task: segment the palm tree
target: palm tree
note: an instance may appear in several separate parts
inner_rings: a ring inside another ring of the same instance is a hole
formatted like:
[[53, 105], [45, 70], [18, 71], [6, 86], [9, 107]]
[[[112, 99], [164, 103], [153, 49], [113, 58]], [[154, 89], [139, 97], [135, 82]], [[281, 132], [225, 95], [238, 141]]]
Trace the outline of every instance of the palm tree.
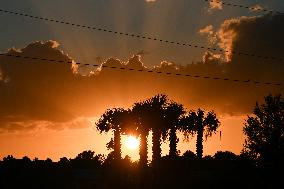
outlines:
[[150, 107], [149, 116], [151, 125], [152, 133], [152, 144], [153, 142], [152, 151], [152, 162], [154, 162], [159, 159], [161, 158], [161, 151], [162, 153], [161, 146], [161, 137], [163, 132], [164, 134], [167, 130], [167, 128], [165, 125], [166, 120], [165, 118], [166, 108], [168, 101], [167, 96], [165, 95], [157, 95], [145, 101], [147, 102]]
[[113, 109], [109, 109], [104, 113], [96, 124], [97, 128], [101, 133], [104, 132], [108, 132], [111, 130], [113, 130], [114, 134], [113, 142], [114, 144], [113, 149], [114, 147], [114, 159], [116, 160], [120, 160], [121, 158], [121, 136], [123, 129], [125, 126], [126, 125], [129, 113], [129, 110], [127, 110], [120, 108], [115, 108]]
[[185, 111], [182, 104], [178, 104], [178, 103], [171, 101], [167, 106], [165, 110], [165, 126], [168, 130], [169, 128], [169, 132], [166, 132], [166, 135], [163, 136], [165, 139], [168, 135], [170, 143], [169, 145], [170, 149], [169, 154], [172, 158], [178, 154], [177, 149], [177, 144], [179, 140], [176, 134], [177, 130], [180, 130], [181, 126], [181, 118]]
[[144, 102], [136, 102], [132, 108], [132, 115], [134, 119], [133, 124], [134, 125], [136, 126], [140, 136], [140, 145], [139, 150], [140, 160], [139, 162], [142, 167], [146, 167], [147, 163], [147, 158], [148, 160], [147, 153], [148, 153], [147, 146], [147, 138], [150, 128], [149, 115], [148, 117], [150, 107]]
[[140, 165], [147, 165], [147, 137], [151, 129], [152, 131], [152, 139], [153, 145], [152, 150], [153, 154], [152, 159], [153, 162], [161, 157], [161, 133], [167, 128], [164, 126], [165, 120], [164, 112], [167, 102], [167, 95], [157, 95], [153, 97], [141, 102], [135, 103], [132, 109], [132, 112], [136, 120], [135, 123], [138, 129], [140, 136], [140, 152], [139, 150], [140, 158]]
[[188, 113], [188, 115], [183, 118], [183, 130], [187, 136], [188, 134], [192, 135], [197, 134], [196, 148], [196, 152], [197, 158], [201, 159], [203, 155], [203, 137], [205, 133], [205, 139], [206, 141], [208, 137], [212, 136], [212, 134], [216, 132], [217, 129], [220, 125], [220, 123], [216, 116], [216, 114], [212, 111], [208, 112], [206, 116], [204, 111], [198, 108], [197, 112], [192, 111]]

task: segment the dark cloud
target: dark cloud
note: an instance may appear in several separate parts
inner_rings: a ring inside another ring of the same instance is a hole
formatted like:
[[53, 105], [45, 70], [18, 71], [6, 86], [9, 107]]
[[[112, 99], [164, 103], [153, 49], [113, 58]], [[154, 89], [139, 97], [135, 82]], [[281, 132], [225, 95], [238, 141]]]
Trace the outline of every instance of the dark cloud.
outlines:
[[[208, 36], [209, 37], [209, 41], [216, 41], [214, 43], [226, 52], [221, 58], [219, 54], [208, 53], [204, 55], [204, 61], [208, 61], [210, 59], [216, 61], [223, 62], [224, 66], [223, 75], [226, 77], [241, 79], [249, 79], [264, 82], [278, 82], [283, 83], [284, 79], [283, 75], [284, 66], [284, 62], [270, 59], [257, 58], [256, 56], [283, 58], [284, 47], [282, 45], [284, 42], [284, 14], [269, 14], [264, 16], [243, 17], [225, 20], [220, 27], [215, 33]], [[231, 96], [239, 97], [236, 99], [232, 99], [237, 104], [239, 104], [240, 109], [251, 102], [256, 100], [260, 100], [262, 96], [270, 92], [273, 93], [280, 93], [284, 91], [283, 87], [266, 87], [262, 85], [261, 86], [237, 87], [230, 88], [226, 87], [221, 91], [223, 91], [227, 89], [236, 94]], [[254, 57], [241, 55], [237, 54], [240, 52], [257, 55]], [[214, 37], [214, 40], [210, 39], [210, 38]]]
[[[0, 77], [0, 130], [25, 130], [34, 128], [34, 123], [46, 127], [56, 129], [61, 129], [65, 127], [72, 128], [80, 128], [90, 126], [90, 118], [100, 115], [105, 109], [130, 103], [128, 98], [124, 98], [128, 87], [133, 88], [127, 84], [130, 76], [135, 78], [134, 73], [125, 77], [121, 71], [107, 68], [100, 71], [94, 71], [87, 76], [83, 76], [79, 73], [81, 68], [77, 67], [73, 64], [34, 60], [30, 59], [0, 56]], [[58, 49], [59, 44], [55, 41], [49, 41], [45, 42], [35, 42], [22, 49], [12, 49], [8, 50], [7, 55], [45, 58], [69, 62], [73, 59], [67, 55], [62, 51]], [[140, 69], [144, 67], [138, 56], [134, 56], [124, 63], [119, 60], [111, 58], [102, 65]], [[121, 85], [125, 83], [126, 86]]]
[[[277, 59], [283, 59], [283, 55], [284, 49], [282, 45], [284, 42], [284, 15], [278, 15], [270, 14], [260, 17], [243, 17], [225, 20], [220, 27], [215, 33], [208, 36], [210, 42], [213, 35], [215, 44], [216, 44], [226, 52], [219, 60], [227, 62], [226, 75], [233, 77], [246, 78], [259, 81], [266, 81], [283, 82], [284, 66], [283, 61]], [[254, 56], [239, 55], [238, 52], [246, 53]], [[215, 56], [217, 59], [221, 54], [216, 55], [212, 53], [209, 57]], [[266, 59], [262, 57], [273, 57]], [[262, 56], [261, 58], [257, 58], [257, 56]], [[208, 57], [208, 55], [204, 57]]]
[[[6, 82], [2, 82], [0, 88], [1, 91], [0, 96], [1, 107], [0, 114], [2, 119], [9, 115], [11, 117], [20, 115], [22, 120], [27, 117], [32, 118], [59, 120], [69, 120], [72, 116], [69, 112], [64, 112], [63, 113], [59, 98], [60, 93], [62, 95], [72, 87], [71, 81], [74, 81], [74, 74], [72, 73], [71, 66], [67, 64], [62, 64], [46, 62], [40, 62], [35, 60], [19, 58], [14, 58], [2, 56], [0, 59], [1, 63], [0, 65], [3, 77]], [[10, 49], [6, 54], [34, 57], [46, 57], [57, 60], [70, 61], [70, 58], [55, 48], [58, 46], [57, 42], [51, 41], [45, 43], [37, 42], [33, 43], [22, 49]]]
[[[214, 109], [220, 114], [245, 114], [250, 113], [256, 101], [262, 100], [263, 96], [270, 93], [275, 94], [284, 92], [283, 87], [277, 87], [266, 85], [255, 85], [247, 83], [224, 81], [217, 81], [199, 78], [189, 78], [181, 76], [171, 76], [164, 74], [149, 73], [136, 71], [152, 69], [156, 71], [197, 75], [245, 80], [250, 79], [271, 82], [283, 82], [283, 62], [265, 60], [252, 57], [240, 56], [230, 53], [234, 51], [243, 51], [268, 56], [283, 57], [284, 47], [280, 46], [284, 42], [283, 15], [268, 15], [261, 17], [244, 17], [226, 20], [215, 33], [217, 45], [229, 52], [225, 55], [221, 55], [208, 52], [204, 54], [202, 61], [186, 65], [177, 65], [173, 62], [163, 61], [152, 68], [146, 67], [142, 60], [140, 55], [135, 55], [124, 61], [112, 57], [101, 64], [108, 67], [97, 68], [89, 66], [89, 74], [82, 76], [80, 69], [73, 65], [62, 63], [42, 62], [35, 60], [0, 56], [0, 130], [24, 130], [32, 129], [39, 125], [53, 129], [90, 127], [90, 120], [100, 115], [105, 109], [119, 106], [128, 107], [136, 101], [149, 97], [158, 93], [166, 93], [171, 98], [186, 105], [187, 108], [199, 108]], [[38, 57], [67, 61], [73, 61], [70, 57], [60, 50], [57, 42], [52, 41], [46, 42], [35, 42], [22, 49], [11, 49], [6, 53], [16, 55]], [[131, 68], [136, 70], [130, 71], [109, 68], [113, 66], [118, 67]], [[226, 56], [226, 62], [222, 57]]]

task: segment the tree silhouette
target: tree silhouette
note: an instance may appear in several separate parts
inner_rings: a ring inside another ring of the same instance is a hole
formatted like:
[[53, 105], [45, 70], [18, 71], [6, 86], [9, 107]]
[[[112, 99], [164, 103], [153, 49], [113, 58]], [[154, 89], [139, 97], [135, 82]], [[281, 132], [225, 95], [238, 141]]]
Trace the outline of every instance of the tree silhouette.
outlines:
[[183, 157], [187, 159], [194, 160], [196, 159], [196, 154], [189, 150], [187, 150], [187, 151], [183, 153]]
[[140, 142], [139, 153], [140, 159], [139, 164], [143, 167], [145, 167], [147, 164], [147, 152], [148, 154], [147, 145], [147, 138], [149, 131], [151, 128], [148, 114], [149, 114], [150, 107], [147, 103], [143, 102], [136, 102], [132, 108], [132, 116], [134, 117], [134, 121], [133, 123], [138, 129], [138, 130], [140, 137]]
[[63, 167], [67, 167], [70, 162], [68, 158], [66, 157], [61, 157], [58, 163], [60, 164], [58, 165], [61, 165]]
[[111, 139], [106, 145], [107, 149], [110, 150], [114, 150], [114, 141], [112, 137]]
[[170, 145], [169, 143], [170, 150], [169, 151], [169, 156], [173, 157], [177, 155], [178, 155], [177, 148], [177, 144], [179, 140], [177, 137], [176, 133], [181, 127], [181, 118], [185, 111], [182, 104], [178, 104], [178, 103], [171, 101], [167, 106], [165, 110], [165, 127], [170, 130], [169, 131], [166, 136], [170, 135], [169, 136]]
[[264, 163], [273, 163], [277, 165], [284, 160], [284, 100], [281, 95], [275, 96], [270, 95], [265, 98], [265, 103], [260, 106], [257, 102], [253, 112], [254, 116], [248, 116], [243, 131], [247, 138], [246, 138], [244, 146], [244, 152], [248, 153], [251, 158], [257, 159]]
[[112, 165], [114, 158], [114, 151], [111, 151], [107, 156], [105, 159], [104, 163], [102, 164], [106, 167], [110, 167]]
[[161, 138], [162, 132], [166, 132], [167, 128], [165, 126], [165, 109], [167, 105], [167, 96], [160, 94], [141, 102], [135, 103], [132, 109], [134, 116], [135, 114], [138, 129], [140, 134], [140, 160], [144, 166], [147, 158], [147, 137], [150, 130], [152, 130], [152, 144], [153, 142], [152, 151], [152, 161], [155, 162], [156, 160], [161, 158]]
[[48, 157], [45, 161], [46, 164], [52, 164], [54, 162], [49, 158]]
[[237, 155], [232, 152], [228, 151], [219, 151], [215, 153], [213, 157], [215, 160], [226, 161], [232, 161], [237, 159]]
[[159, 159], [161, 158], [161, 139], [162, 133], [167, 131], [167, 128], [165, 124], [165, 111], [167, 104], [168, 99], [166, 95], [157, 95], [147, 100], [146, 103], [151, 107], [149, 112], [148, 114], [152, 131], [152, 144], [153, 142], [152, 149], [152, 161], [154, 162]]
[[186, 135], [192, 135], [197, 134], [196, 147], [196, 152], [197, 158], [201, 159], [203, 155], [203, 139], [205, 133], [205, 139], [206, 141], [208, 137], [212, 136], [213, 133], [215, 133], [220, 124], [219, 120], [217, 119], [216, 114], [212, 111], [208, 112], [206, 116], [204, 111], [200, 109], [199, 108], [196, 112], [192, 111], [189, 112], [187, 116], [184, 117], [182, 122], [183, 127], [183, 131], [184, 131]]
[[112, 109], [109, 109], [104, 113], [96, 124], [97, 128], [101, 133], [104, 132], [108, 132], [112, 129], [114, 133], [114, 137], [113, 141], [114, 145], [113, 144], [114, 152], [114, 159], [116, 160], [120, 160], [121, 158], [121, 134], [123, 131], [123, 127], [127, 122], [127, 121], [129, 114], [129, 110], [127, 110], [120, 108], [116, 108]]
[[12, 155], [8, 155], [8, 156], [3, 158], [3, 161], [6, 162], [10, 161], [14, 161], [15, 159]]
[[90, 150], [86, 151], [82, 151], [84, 152], [78, 154], [76, 157], [76, 159], [87, 160], [93, 160], [94, 158], [95, 152]]
[[27, 156], [25, 156], [21, 159], [25, 162], [31, 162], [31, 159]]
[[103, 163], [105, 159], [104, 155], [98, 154], [96, 155], [94, 151], [88, 150], [86, 151], [84, 151], [78, 154], [75, 159], [70, 160], [70, 161], [75, 167], [82, 168], [86, 168], [90, 167], [95, 168], [99, 168]]

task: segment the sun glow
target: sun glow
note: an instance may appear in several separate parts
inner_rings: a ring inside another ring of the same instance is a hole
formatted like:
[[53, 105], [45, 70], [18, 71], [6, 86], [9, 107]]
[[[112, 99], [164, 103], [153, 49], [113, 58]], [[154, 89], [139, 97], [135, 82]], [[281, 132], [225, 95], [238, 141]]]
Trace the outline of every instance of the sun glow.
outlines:
[[136, 137], [132, 136], [128, 136], [126, 140], [126, 144], [127, 148], [133, 150], [137, 149], [139, 145], [139, 141]]

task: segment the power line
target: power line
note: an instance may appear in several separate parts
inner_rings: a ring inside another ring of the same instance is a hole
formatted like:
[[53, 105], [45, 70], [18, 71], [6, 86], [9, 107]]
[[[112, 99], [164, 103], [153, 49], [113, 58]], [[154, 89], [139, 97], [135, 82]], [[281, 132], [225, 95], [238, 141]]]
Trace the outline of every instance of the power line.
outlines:
[[[130, 68], [113, 66], [109, 66], [101, 65], [101, 67], [104, 68], [115, 69], [129, 71], [134, 71], [148, 73], [162, 74], [172, 76], [178, 76], [190, 78], [203, 79], [207, 79], [219, 81], [229, 81], [237, 83], [248, 83], [258, 85], [282, 86], [282, 83], [264, 82], [256, 81], [249, 79], [245, 80], [239, 79], [234, 79], [228, 78], [216, 77], [200, 75], [186, 74], [169, 72], [157, 71], [153, 70], [139, 69]], [[14, 58], [19, 58], [35, 60], [50, 62], [59, 63], [67, 63], [71, 64], [74, 63], [77, 65], [90, 66], [99, 67], [100, 65], [98, 64], [79, 63], [79, 62], [68, 61], [52, 59], [36, 57], [25, 56], [17, 55], [5, 54], [1, 53], [0, 57], [3, 56]]]
[[253, 53], [247, 53], [243, 52], [233, 51], [224, 50], [219, 48], [207, 47], [199, 45], [174, 41], [161, 39], [159, 38], [151, 37], [143, 35], [139, 35], [131, 33], [114, 31], [104, 28], [94, 27], [86, 25], [79, 24], [63, 21], [58, 20], [50, 18], [35, 16], [29, 14], [19, 13], [17, 12], [0, 9], [0, 12], [7, 13], [5, 14], [10, 14], [20, 16], [46, 21], [53, 22], [61, 24], [70, 25], [75, 27], [87, 29], [104, 32], [112, 34], [120, 35], [135, 38], [150, 40], [174, 45], [184, 46], [206, 50], [214, 51], [216, 52], [229, 53], [229, 52], [236, 55], [240, 55], [258, 58], [261, 59], [271, 60], [278, 61], [284, 61], [284, 58], [269, 56], [258, 55]]
[[284, 13], [275, 10], [271, 10], [267, 9], [259, 8], [251, 6], [242, 5], [238, 4], [230, 3], [225, 2], [216, 0], [203, 0], [205, 1], [210, 3], [210, 2], [224, 5], [229, 6], [240, 8], [242, 8], [252, 10], [261, 12], [272, 13], [282, 14]]

